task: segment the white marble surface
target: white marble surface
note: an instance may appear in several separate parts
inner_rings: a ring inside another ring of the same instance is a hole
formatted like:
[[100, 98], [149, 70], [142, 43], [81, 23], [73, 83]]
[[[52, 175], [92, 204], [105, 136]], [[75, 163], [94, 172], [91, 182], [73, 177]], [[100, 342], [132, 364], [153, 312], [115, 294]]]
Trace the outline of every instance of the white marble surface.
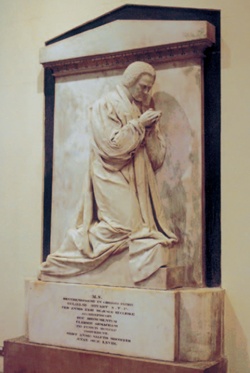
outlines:
[[206, 289], [186, 290], [180, 291], [180, 304], [179, 319], [180, 317], [179, 332], [180, 337], [179, 346], [179, 359], [182, 361], [211, 361], [216, 359], [223, 355], [223, 328], [224, 306], [224, 291], [219, 288], [204, 288]]
[[29, 285], [28, 314], [29, 340], [32, 342], [71, 347], [94, 351], [113, 353], [130, 356], [174, 361], [176, 336], [175, 331], [175, 292], [170, 292], [90, 286], [69, 284], [60, 284], [31, 281]]
[[[157, 173], [157, 178], [159, 190], [166, 215], [179, 238], [177, 265], [187, 267], [185, 278], [187, 284], [202, 284], [202, 148], [202, 129], [203, 125], [202, 110], [201, 66], [199, 60], [180, 62], [157, 65], [157, 77], [152, 93], [156, 108], [163, 112], [161, 127], [166, 139], [167, 149], [164, 165]], [[88, 168], [89, 136], [88, 107], [99, 97], [113, 88], [120, 80], [121, 70], [96, 74], [89, 74], [57, 79], [56, 84], [53, 182], [51, 245], [52, 252], [58, 249], [67, 230], [73, 226], [78, 204], [81, 198], [83, 181]]]
[[41, 49], [40, 54], [40, 62], [42, 63], [80, 57], [116, 52], [138, 48], [149, 47], [199, 39], [210, 39], [213, 43], [215, 36], [215, 30], [214, 26], [205, 21], [172, 21], [150, 20], [119, 20], [106, 24], [80, 34], [71, 37], [48, 46]]
[[[219, 288], [185, 289], [168, 291], [136, 289], [102, 286], [53, 283], [31, 280], [27, 284], [27, 309], [28, 337], [31, 342], [78, 348], [87, 350], [114, 353], [122, 355], [169, 361], [214, 361], [223, 356], [223, 331], [224, 291]], [[99, 323], [109, 324], [104, 326]]]

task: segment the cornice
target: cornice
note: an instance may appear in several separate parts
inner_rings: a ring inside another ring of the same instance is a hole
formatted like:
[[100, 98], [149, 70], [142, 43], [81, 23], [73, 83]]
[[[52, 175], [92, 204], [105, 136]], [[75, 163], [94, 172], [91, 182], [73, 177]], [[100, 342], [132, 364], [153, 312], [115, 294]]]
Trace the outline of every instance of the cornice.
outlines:
[[74, 75], [118, 69], [124, 69], [129, 64], [135, 61], [142, 61], [150, 63], [154, 65], [161, 63], [171, 62], [205, 57], [204, 53], [207, 48], [212, 46], [213, 42], [209, 39], [200, 39], [196, 40], [182, 42], [145, 48], [136, 49], [99, 55], [87, 56], [63, 60], [43, 63], [44, 68], [50, 68], [55, 77], [60, 77]]

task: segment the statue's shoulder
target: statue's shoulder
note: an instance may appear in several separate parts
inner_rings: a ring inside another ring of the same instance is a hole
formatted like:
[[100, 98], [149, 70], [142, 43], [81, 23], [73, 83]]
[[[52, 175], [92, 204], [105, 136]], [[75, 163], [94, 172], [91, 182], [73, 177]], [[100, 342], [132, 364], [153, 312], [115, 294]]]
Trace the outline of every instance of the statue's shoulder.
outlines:
[[101, 109], [100, 108], [106, 109], [109, 108], [110, 110], [113, 106], [113, 108], [117, 108], [120, 104], [121, 100], [121, 98], [118, 91], [115, 89], [105, 94], [95, 101], [93, 105], [93, 109], [97, 108]]
[[106, 94], [105, 98], [107, 102], [114, 103], [119, 103], [121, 100], [121, 98], [117, 89], [115, 89], [111, 91]]

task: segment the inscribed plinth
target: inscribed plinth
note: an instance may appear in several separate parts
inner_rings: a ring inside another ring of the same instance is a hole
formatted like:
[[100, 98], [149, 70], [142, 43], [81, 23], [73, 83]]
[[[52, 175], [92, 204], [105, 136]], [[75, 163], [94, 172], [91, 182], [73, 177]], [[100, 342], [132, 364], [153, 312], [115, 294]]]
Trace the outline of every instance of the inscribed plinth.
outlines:
[[31, 342], [76, 348], [94, 351], [105, 352], [129, 356], [168, 361], [211, 361], [219, 359], [223, 352], [223, 305], [224, 291], [219, 288], [210, 289], [206, 288], [164, 291], [158, 290], [123, 288], [103, 286], [50, 283], [39, 281], [31, 281], [27, 284], [28, 336]]

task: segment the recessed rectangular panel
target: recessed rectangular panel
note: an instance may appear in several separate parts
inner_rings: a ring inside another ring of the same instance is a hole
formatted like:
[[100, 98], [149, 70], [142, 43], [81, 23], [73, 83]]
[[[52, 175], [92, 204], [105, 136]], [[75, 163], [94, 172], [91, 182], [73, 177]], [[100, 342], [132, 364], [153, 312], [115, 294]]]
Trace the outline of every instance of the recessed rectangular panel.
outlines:
[[[155, 108], [163, 113], [160, 125], [166, 141], [166, 154], [163, 166], [157, 172], [156, 176], [162, 204], [169, 223], [179, 240], [177, 247], [178, 265], [184, 265], [186, 269], [185, 276], [186, 284], [201, 284], [203, 279], [202, 250], [203, 233], [202, 220], [202, 133], [203, 129], [202, 106], [202, 70], [201, 61], [197, 59], [156, 65], [157, 76], [152, 95]], [[89, 154], [91, 146], [91, 131], [89, 119], [89, 107], [99, 98], [113, 89], [120, 83], [122, 70], [85, 74], [63, 78], [56, 78], [54, 144], [52, 221], [51, 240], [51, 251], [55, 252], [59, 248], [68, 229], [74, 226], [77, 212], [84, 193], [83, 184], [88, 172], [89, 160]]]

